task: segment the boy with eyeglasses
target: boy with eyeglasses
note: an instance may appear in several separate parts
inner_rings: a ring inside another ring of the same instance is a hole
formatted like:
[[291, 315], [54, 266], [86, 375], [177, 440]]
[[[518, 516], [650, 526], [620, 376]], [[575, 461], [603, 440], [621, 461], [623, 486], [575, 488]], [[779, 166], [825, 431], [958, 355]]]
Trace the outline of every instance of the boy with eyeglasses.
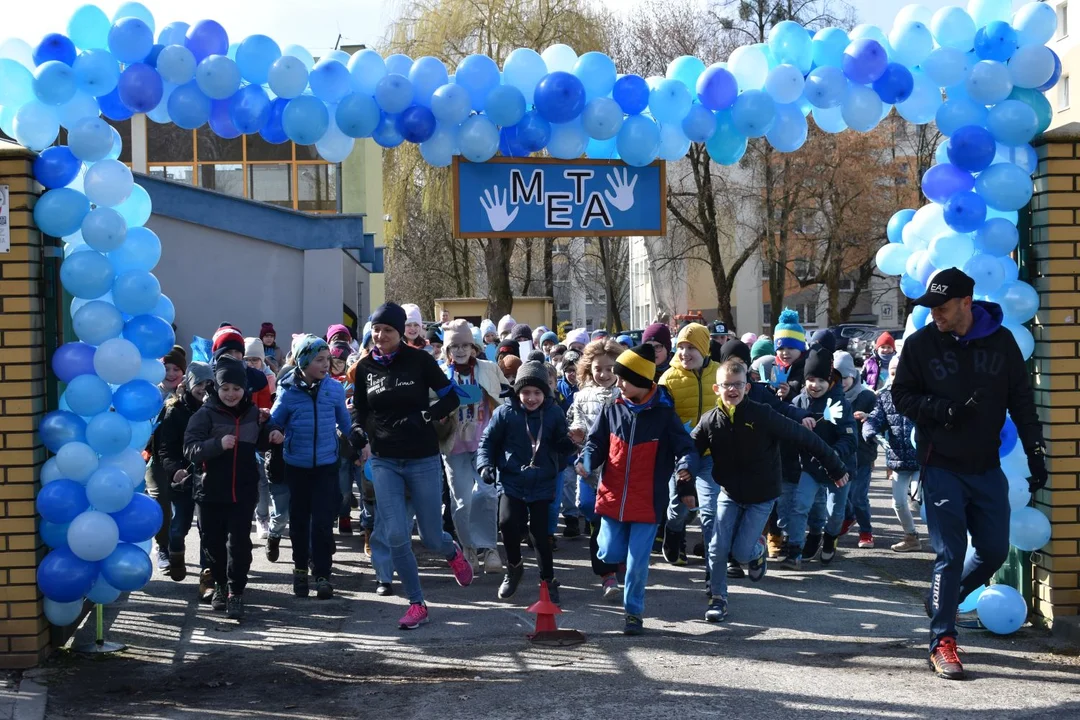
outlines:
[[[747, 368], [741, 359], [731, 357], [719, 365], [713, 390], [718, 396], [717, 406], [702, 416], [691, 435], [698, 453], [724, 458], [723, 466], [715, 464], [712, 471], [714, 481], [720, 485], [713, 535], [709, 542], [708, 551], [712, 566], [719, 568], [730, 553], [737, 562], [747, 564], [749, 580], [758, 582], [767, 572], [767, 555], [763, 533], [774, 503], [781, 490], [780, 442], [786, 442], [813, 455], [835, 480], [846, 479], [847, 470], [840, 457], [812, 431], [765, 405], [748, 399]], [[705, 620], [720, 623], [727, 619], [727, 577], [723, 571], [710, 574], [710, 598]]]

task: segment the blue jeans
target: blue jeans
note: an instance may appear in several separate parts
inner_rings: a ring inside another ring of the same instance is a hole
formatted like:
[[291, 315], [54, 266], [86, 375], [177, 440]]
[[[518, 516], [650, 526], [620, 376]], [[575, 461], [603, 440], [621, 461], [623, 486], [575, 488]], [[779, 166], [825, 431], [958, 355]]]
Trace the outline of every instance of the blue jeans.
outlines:
[[787, 530], [789, 542], [801, 546], [805, 540], [809, 517], [811, 533], [819, 534], [823, 531], [831, 535], [838, 535], [843, 523], [847, 496], [847, 485], [839, 489], [833, 483], [823, 484], [804, 471], [795, 490], [793, 507], [789, 518]]
[[476, 452], [466, 452], [444, 456], [443, 461], [449, 486], [454, 527], [461, 545], [475, 549], [496, 549], [498, 540], [498, 516], [499, 502], [496, 486], [483, 481], [476, 469]]
[[258, 497], [255, 514], [258, 521], [269, 524], [270, 504], [271, 499], [270, 492], [270, 485], [268, 480], [264, 462], [263, 453], [256, 453], [256, 458], [259, 474], [258, 493]]
[[582, 517], [589, 523], [593, 523], [596, 520], [595, 505], [597, 490], [580, 478], [577, 478], [577, 497], [578, 509]]
[[[922, 483], [929, 538], [937, 557], [928, 598], [932, 612], [930, 652], [934, 650], [942, 637], [956, 637], [955, 618], [959, 602], [973, 590], [987, 583], [1006, 559], [1009, 548], [1010, 506], [1008, 500], [1008, 481], [999, 467], [980, 475], [955, 473], [929, 466], [922, 469]], [[968, 533], [975, 553], [965, 562]]]
[[598, 558], [604, 562], [614, 565], [626, 562], [626, 573], [624, 585], [624, 608], [627, 614], [641, 617], [644, 612], [644, 599], [648, 576], [650, 557], [658, 526], [658, 523], [636, 523], [620, 522], [603, 516], [598, 539]]
[[868, 494], [872, 471], [872, 464], [864, 466], [859, 466], [849, 485], [848, 501], [845, 520], [852, 520], [858, 523], [860, 533], [872, 533], [872, 528], [870, 503]]
[[[186, 493], [173, 491], [171, 495], [172, 512], [169, 528], [169, 552], [184, 554], [185, 550], [185, 542], [195, 518], [196, 504], [190, 491]], [[209, 567], [206, 559], [200, 532], [200, 568]]]
[[410, 603], [423, 602], [423, 596], [416, 559], [412, 549], [411, 538], [412, 523], [405, 497], [408, 491], [414, 510], [422, 543], [431, 551], [439, 553], [448, 560], [453, 559], [458, 549], [450, 534], [442, 530], [442, 472], [440, 454], [424, 458], [407, 460], [371, 457], [372, 475], [376, 498], [376, 534], [380, 534], [390, 548], [394, 568], [400, 579]]
[[727, 587], [725, 565], [730, 554], [741, 564], [749, 563], [764, 554], [766, 550], [760, 541], [773, 507], [774, 501], [759, 503], [738, 503], [721, 490], [718, 498], [715, 531], [708, 545], [708, 557], [711, 566], [718, 569], [710, 575], [710, 588], [713, 596], [727, 599]]
[[794, 504], [795, 495], [799, 484], [782, 481], [781, 486], [781, 494], [777, 501], [777, 526], [783, 535], [787, 535], [788, 524]]
[[[377, 525], [372, 525], [369, 542], [371, 547], [371, 563], [376, 576], [377, 582], [391, 583], [393, 579], [394, 565], [390, 547]], [[414, 517], [414, 513], [411, 502], [406, 505], [406, 516], [411, 526]], [[371, 519], [374, 523], [374, 513]]]
[[290, 492], [288, 483], [268, 483], [269, 503], [269, 535], [278, 538], [284, 536], [289, 520]]
[[355, 465], [353, 461], [342, 455], [338, 461], [338, 486], [341, 498], [338, 513], [338, 517], [346, 517], [351, 515], [351, 494], [354, 486], [363, 494], [360, 485], [360, 468]]
[[[716, 501], [720, 488], [712, 478], [713, 459], [711, 455], [702, 457], [699, 462], [695, 482], [698, 506], [697, 512], [701, 520], [703, 537], [707, 538], [711, 537], [716, 511]], [[667, 515], [667, 529], [676, 532], [683, 532], [693, 513], [676, 494], [676, 481], [674, 475], [669, 481], [669, 491], [670, 499]]]

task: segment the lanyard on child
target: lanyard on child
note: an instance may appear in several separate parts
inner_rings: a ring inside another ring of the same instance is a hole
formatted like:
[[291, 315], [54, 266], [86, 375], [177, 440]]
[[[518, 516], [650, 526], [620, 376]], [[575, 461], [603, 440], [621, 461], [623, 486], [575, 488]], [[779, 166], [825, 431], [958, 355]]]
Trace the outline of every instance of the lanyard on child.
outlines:
[[541, 443], [543, 430], [543, 418], [541, 417], [540, 429], [535, 439], [529, 428], [528, 418], [526, 416], [525, 421], [525, 427], [532, 449], [532, 454], [529, 465], [530, 468], [535, 468], [535, 460]]

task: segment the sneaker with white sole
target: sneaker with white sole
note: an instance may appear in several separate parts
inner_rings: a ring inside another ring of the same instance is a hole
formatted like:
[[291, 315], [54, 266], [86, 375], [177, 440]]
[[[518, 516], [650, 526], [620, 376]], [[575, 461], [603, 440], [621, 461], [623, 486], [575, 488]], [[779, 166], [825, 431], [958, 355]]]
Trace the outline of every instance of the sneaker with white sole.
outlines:
[[472, 583], [474, 576], [473, 569], [471, 565], [464, 555], [460, 547], [455, 544], [456, 552], [454, 556], [446, 561], [452, 570], [456, 581], [460, 586], [465, 587]]
[[488, 574], [501, 574], [504, 570], [503, 562], [499, 553], [496, 549], [487, 549], [483, 551], [483, 558], [484, 572]]
[[610, 602], [614, 602], [620, 600], [623, 594], [619, 588], [615, 573], [610, 573], [602, 577], [602, 588], [603, 600]]
[[727, 601], [720, 597], [714, 596], [710, 601], [704, 618], [709, 622], [715, 623], [724, 622], [727, 618]]
[[480, 570], [480, 558], [476, 549], [469, 547], [463, 547], [462, 552], [465, 559], [469, 564], [474, 575], [479, 574]]
[[267, 539], [269, 535], [269, 525], [267, 520], [259, 519], [256, 520], [257, 528], [257, 535], [258, 539]]
[[913, 552], [917, 552], [922, 550], [922, 546], [921, 542], [916, 534], [905, 534], [904, 539], [892, 545], [890, 549], [894, 552], [900, 553]]
[[411, 603], [407, 612], [399, 621], [399, 629], [415, 629], [421, 625], [429, 621], [428, 611], [425, 603], [420, 602], [418, 603]]

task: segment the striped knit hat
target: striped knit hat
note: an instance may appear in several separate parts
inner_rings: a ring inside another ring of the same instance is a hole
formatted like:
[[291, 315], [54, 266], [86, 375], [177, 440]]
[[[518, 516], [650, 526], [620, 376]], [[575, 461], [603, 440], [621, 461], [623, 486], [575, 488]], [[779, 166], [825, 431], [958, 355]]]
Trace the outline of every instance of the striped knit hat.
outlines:
[[614, 373], [625, 381], [636, 387], [647, 390], [653, 387], [656, 372], [655, 357], [655, 350], [650, 344], [643, 344], [623, 352], [616, 358]]
[[806, 333], [799, 321], [798, 313], [794, 310], [786, 308], [779, 314], [779, 321], [774, 328], [774, 344], [776, 349], [791, 348], [802, 352], [806, 352]]

